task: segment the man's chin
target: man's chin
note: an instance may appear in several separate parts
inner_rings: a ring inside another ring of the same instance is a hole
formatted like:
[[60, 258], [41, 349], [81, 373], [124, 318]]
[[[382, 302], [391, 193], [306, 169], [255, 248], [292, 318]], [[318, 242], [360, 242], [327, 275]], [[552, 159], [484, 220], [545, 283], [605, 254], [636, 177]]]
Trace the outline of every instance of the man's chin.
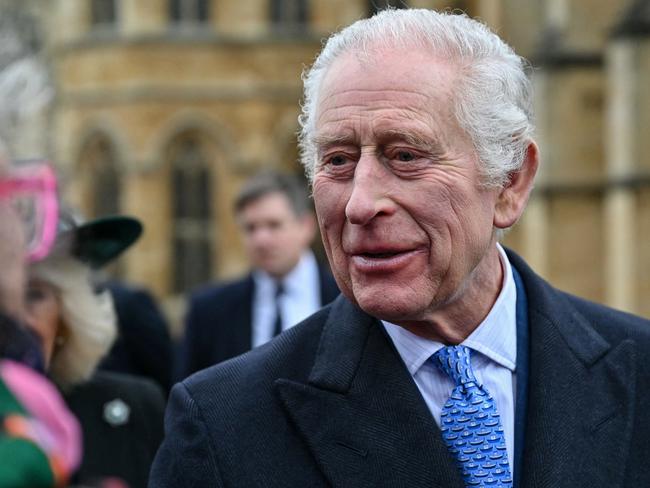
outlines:
[[407, 320], [411, 320], [420, 315], [421, 309], [412, 300], [405, 297], [388, 296], [379, 294], [369, 294], [361, 293], [354, 297], [355, 303], [366, 313], [378, 319], [393, 323], [398, 323]]
[[257, 266], [271, 276], [276, 279], [281, 279], [285, 277], [293, 268], [286, 265], [281, 264], [275, 262], [271, 263], [264, 263], [263, 265]]

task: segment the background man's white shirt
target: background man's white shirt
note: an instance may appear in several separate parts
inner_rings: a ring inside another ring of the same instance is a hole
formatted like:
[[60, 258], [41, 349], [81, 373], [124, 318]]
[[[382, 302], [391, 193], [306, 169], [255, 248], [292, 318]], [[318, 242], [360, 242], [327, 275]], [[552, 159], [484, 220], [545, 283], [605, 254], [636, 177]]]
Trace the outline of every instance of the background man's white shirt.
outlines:
[[[321, 300], [320, 279], [318, 265], [315, 257], [311, 251], [306, 251], [301, 257], [298, 263], [290, 273], [286, 275], [282, 281], [284, 292], [279, 299], [282, 318], [282, 330], [285, 330], [298, 323], [316, 311], [321, 307]], [[276, 293], [277, 281], [267, 273], [257, 269], [253, 274], [255, 289], [253, 300], [252, 321], [253, 325], [252, 336], [252, 346], [256, 347], [272, 339], [273, 335], [276, 316]]]

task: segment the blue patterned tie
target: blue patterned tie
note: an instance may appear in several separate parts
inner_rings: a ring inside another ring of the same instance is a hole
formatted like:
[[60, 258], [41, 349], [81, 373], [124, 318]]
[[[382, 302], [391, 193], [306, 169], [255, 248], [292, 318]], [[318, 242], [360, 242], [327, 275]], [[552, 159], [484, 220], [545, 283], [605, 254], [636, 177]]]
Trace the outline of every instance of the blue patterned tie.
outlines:
[[441, 429], [443, 438], [449, 450], [457, 461], [467, 487], [506, 487], [511, 488], [513, 483], [507, 456], [504, 433], [494, 400], [486, 389], [478, 383], [471, 368], [470, 357], [470, 349], [465, 346], [455, 346], [445, 347], [432, 356], [433, 361], [456, 384], [442, 410], [441, 419]]

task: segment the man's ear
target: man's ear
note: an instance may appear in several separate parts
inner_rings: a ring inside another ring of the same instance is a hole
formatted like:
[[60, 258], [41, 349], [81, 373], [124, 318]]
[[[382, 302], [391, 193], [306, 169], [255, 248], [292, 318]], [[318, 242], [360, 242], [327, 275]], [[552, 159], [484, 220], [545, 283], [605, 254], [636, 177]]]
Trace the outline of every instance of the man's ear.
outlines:
[[501, 190], [498, 196], [495, 208], [494, 219], [494, 225], [496, 228], [505, 229], [515, 224], [522, 214], [528, 200], [539, 164], [539, 151], [535, 142], [531, 141], [527, 146], [523, 163], [520, 169], [509, 174], [509, 180]]

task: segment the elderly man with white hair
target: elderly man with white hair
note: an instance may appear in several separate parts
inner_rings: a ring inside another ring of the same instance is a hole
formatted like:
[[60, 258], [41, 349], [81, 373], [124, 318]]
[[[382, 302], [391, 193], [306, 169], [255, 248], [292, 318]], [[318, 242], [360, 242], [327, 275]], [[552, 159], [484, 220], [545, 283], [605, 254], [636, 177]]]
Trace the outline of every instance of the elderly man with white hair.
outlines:
[[509, 487], [639, 487], [650, 483], [650, 466], [644, 460], [650, 450], [650, 417], [644, 411], [650, 400], [650, 322], [560, 292], [538, 277], [521, 258], [497, 244], [498, 234], [517, 222], [529, 198], [540, 156], [532, 134], [531, 91], [524, 60], [484, 25], [465, 16], [422, 10], [389, 10], [351, 25], [330, 38], [306, 77], [300, 140], [303, 162], [312, 181], [315, 205], [325, 249], [343, 296], [266, 346], [190, 377], [173, 389], [166, 416], [166, 438], [154, 464], [150, 487], [192, 486]]

